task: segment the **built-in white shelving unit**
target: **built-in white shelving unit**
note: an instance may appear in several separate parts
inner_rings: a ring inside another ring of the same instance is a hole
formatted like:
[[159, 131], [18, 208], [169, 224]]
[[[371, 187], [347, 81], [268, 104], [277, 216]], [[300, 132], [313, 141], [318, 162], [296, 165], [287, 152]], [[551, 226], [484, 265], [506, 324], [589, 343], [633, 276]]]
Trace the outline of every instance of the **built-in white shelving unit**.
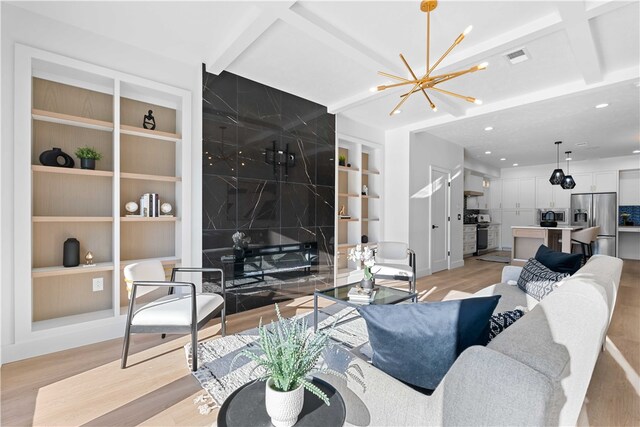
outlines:
[[[15, 238], [15, 340], [14, 359], [36, 355], [60, 349], [120, 336], [128, 298], [122, 272], [125, 265], [147, 259], [159, 259], [168, 269], [184, 261], [191, 262], [190, 185], [191, 147], [190, 143], [191, 99], [190, 92], [17, 44], [16, 55], [15, 137], [16, 228], [21, 234]], [[123, 206], [130, 201], [138, 201], [143, 193], [158, 193], [162, 202], [169, 202], [173, 207], [172, 215], [151, 218], [128, 216]], [[40, 165], [39, 158], [41, 152], [57, 147], [73, 157], [76, 164], [73, 168]], [[92, 146], [104, 156], [96, 164], [96, 170], [80, 169], [80, 162], [73, 154], [80, 146]], [[62, 267], [64, 240], [75, 236], [80, 242], [80, 266]], [[149, 109], [156, 119], [156, 130], [143, 129], [142, 122]], [[95, 266], [83, 266], [84, 256], [89, 250], [93, 253]], [[93, 280], [103, 278], [103, 290], [94, 290]]]

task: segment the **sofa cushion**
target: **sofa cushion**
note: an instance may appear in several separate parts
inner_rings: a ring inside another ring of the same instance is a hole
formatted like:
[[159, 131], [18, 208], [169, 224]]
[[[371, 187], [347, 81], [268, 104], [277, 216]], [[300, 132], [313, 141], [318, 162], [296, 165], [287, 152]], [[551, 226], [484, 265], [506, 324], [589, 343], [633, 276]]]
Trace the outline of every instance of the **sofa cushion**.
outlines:
[[493, 339], [499, 334], [510, 326], [523, 316], [524, 316], [525, 312], [521, 309], [514, 309], [516, 310], [507, 311], [495, 314], [491, 316], [490, 320], [490, 324], [489, 341]]
[[475, 297], [484, 296], [501, 295], [501, 297], [495, 310], [494, 309], [494, 314], [514, 309], [514, 307], [523, 306], [530, 310], [540, 302], [529, 295], [528, 295], [515, 285], [509, 285], [505, 283], [491, 285], [486, 287], [473, 294]]
[[524, 266], [517, 283], [519, 288], [539, 301], [549, 294], [555, 289], [557, 283], [570, 275], [566, 273], [558, 273], [551, 270], [546, 267], [534, 258], [530, 258]]
[[573, 254], [562, 252], [558, 252], [551, 249], [544, 245], [540, 245], [535, 255], [535, 259], [548, 268], [556, 272], [565, 273], [572, 275], [580, 269], [583, 257], [583, 254]]
[[372, 361], [374, 365], [388, 374], [404, 382], [426, 389], [434, 390], [458, 356], [467, 348], [474, 345], [487, 345], [489, 338], [489, 319], [501, 296], [484, 297], [440, 302], [391, 305], [372, 305], [359, 307], [358, 310], [366, 322], [371, 346], [373, 350]]

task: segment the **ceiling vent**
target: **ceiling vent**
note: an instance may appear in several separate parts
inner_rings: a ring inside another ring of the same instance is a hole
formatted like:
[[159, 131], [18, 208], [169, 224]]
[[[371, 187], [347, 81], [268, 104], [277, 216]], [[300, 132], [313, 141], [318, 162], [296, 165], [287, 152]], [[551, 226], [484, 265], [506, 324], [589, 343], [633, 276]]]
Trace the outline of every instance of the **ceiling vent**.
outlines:
[[507, 59], [511, 64], [515, 64], [523, 62], [529, 59], [529, 56], [525, 49], [523, 48], [517, 50], [510, 52], [506, 54], [505, 55]]

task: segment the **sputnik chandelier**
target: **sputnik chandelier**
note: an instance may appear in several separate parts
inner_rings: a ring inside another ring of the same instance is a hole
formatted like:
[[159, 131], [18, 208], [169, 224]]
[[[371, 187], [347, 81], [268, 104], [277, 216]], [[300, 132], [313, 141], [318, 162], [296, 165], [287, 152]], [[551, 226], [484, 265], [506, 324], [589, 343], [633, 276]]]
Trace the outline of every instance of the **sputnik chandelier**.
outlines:
[[404, 65], [408, 70], [413, 79], [404, 78], [380, 71], [378, 74], [400, 82], [398, 83], [377, 86], [372, 90], [379, 91], [391, 88], [409, 85], [413, 85], [410, 91], [401, 95], [401, 100], [390, 113], [390, 116], [399, 111], [399, 108], [404, 104], [411, 95], [419, 91], [423, 93], [432, 110], [437, 111], [436, 105], [433, 103], [426, 90], [431, 90], [462, 99], [480, 105], [482, 101], [470, 96], [465, 96], [436, 87], [436, 85], [463, 75], [484, 69], [488, 66], [487, 62], [482, 63], [465, 70], [437, 75], [432, 75], [433, 71], [442, 61], [465, 37], [471, 31], [472, 26], [467, 27], [457, 38], [444, 54], [431, 66], [430, 63], [430, 14], [437, 6], [437, 0], [423, 0], [420, 6], [421, 11], [426, 12], [427, 16], [426, 49], [426, 72], [424, 76], [418, 78], [402, 54], [399, 55]]

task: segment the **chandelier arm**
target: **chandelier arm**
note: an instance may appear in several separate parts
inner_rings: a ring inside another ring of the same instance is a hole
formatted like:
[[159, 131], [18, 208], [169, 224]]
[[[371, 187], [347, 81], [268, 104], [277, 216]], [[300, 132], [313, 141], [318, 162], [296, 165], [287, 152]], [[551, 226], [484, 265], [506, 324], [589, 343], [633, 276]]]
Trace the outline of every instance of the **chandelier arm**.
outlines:
[[409, 81], [392, 84], [388, 85], [384, 85], [378, 86], [378, 90], [383, 90], [387, 89], [401, 86], [411, 84], [415, 84], [416, 86], [420, 84], [420, 81], [416, 81]]
[[452, 92], [442, 89], [435, 87], [431, 87], [432, 90], [435, 90], [445, 94], [459, 98], [465, 100], [469, 102], [474, 102], [475, 98], [465, 96]]
[[393, 115], [395, 111], [399, 109], [407, 99], [409, 99], [410, 96], [414, 89], [415, 90], [419, 85], [419, 83], [417, 83], [412, 90], [412, 91], [405, 96], [403, 98], [390, 113], [389, 116]]
[[447, 50], [438, 60], [428, 71], [427, 74], [428, 76], [452, 50], [461, 42], [464, 37], [462, 33]]
[[[430, 10], [428, 10], [427, 13], [427, 34], [426, 53], [426, 70], [430, 70]], [[427, 71], [427, 77], [429, 73]]]
[[424, 95], [426, 98], [429, 104], [430, 108], [434, 109], [435, 105], [429, 97], [425, 90], [422, 87], [422, 82], [421, 84], [422, 79], [419, 80], [406, 60], [402, 54], [400, 54], [400, 57], [402, 61], [412, 76], [418, 84], [419, 90], [421, 90]]
[[380, 71], [378, 71], [378, 74], [383, 76], [391, 78], [397, 80], [406, 81], [404, 82], [409, 82], [411, 81], [407, 79], [402, 77], [397, 76], [387, 73]]
[[[451, 80], [460, 76], [477, 71], [479, 70], [474, 67], [467, 70], [462, 71], [446, 75], [438, 76], [434, 77], [434, 82], [428, 87], [432, 87], [438, 84], [446, 81]], [[443, 78], [438, 78], [441, 77]]]

